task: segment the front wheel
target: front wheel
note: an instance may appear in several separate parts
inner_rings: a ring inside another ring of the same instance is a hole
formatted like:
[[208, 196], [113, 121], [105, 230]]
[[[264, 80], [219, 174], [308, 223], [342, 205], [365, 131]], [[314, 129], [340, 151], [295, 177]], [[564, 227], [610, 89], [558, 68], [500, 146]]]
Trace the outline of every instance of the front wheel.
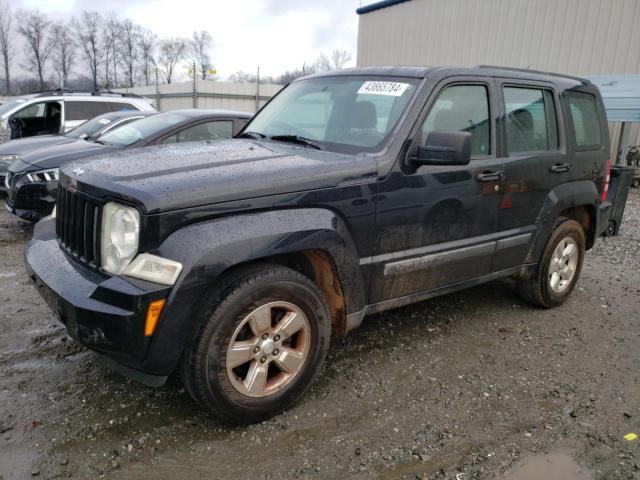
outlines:
[[583, 227], [575, 220], [564, 219], [558, 224], [552, 233], [546, 245], [539, 263], [530, 278], [517, 279], [517, 287], [519, 295], [529, 302], [547, 308], [551, 308], [562, 304], [574, 288], [581, 271], [584, 258], [586, 241]]
[[303, 394], [319, 372], [329, 347], [330, 331], [330, 319], [325, 300], [313, 282], [298, 272], [283, 266], [253, 266], [226, 278], [223, 286], [206, 305], [200, 319], [198, 328], [183, 360], [182, 379], [188, 391], [206, 410], [227, 421], [238, 424], [254, 423], [271, 417], [287, 408]]

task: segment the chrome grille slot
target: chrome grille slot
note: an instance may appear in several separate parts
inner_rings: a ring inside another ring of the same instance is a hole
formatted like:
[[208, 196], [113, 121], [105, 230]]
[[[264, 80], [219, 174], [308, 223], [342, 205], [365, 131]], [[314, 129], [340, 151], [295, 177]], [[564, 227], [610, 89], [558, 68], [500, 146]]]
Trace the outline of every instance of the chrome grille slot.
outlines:
[[80, 260], [90, 264], [96, 267], [99, 256], [98, 234], [99, 210], [99, 205], [60, 184], [58, 188], [56, 215], [56, 232], [59, 243], [67, 252]]

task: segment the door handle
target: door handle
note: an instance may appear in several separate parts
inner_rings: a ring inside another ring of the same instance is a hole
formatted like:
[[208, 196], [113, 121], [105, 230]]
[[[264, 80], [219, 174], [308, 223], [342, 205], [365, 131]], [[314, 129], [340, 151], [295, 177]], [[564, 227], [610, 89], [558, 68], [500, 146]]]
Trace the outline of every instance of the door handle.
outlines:
[[476, 180], [482, 182], [489, 182], [502, 180], [504, 177], [504, 170], [498, 171], [485, 171], [476, 175]]
[[552, 166], [551, 166], [549, 170], [553, 173], [560, 173], [567, 172], [570, 170], [571, 164], [569, 163], [559, 163]]

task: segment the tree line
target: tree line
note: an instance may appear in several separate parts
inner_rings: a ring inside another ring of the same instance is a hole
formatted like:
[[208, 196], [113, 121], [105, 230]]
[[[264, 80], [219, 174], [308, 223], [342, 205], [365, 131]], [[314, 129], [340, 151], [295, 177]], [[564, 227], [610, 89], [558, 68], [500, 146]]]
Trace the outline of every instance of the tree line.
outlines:
[[[204, 79], [212, 66], [210, 52], [212, 45], [212, 37], [208, 31], [194, 31], [191, 38], [169, 38], [159, 39], [156, 34], [140, 25], [135, 24], [129, 19], [121, 19], [115, 14], [104, 16], [94, 11], [84, 11], [67, 22], [53, 21], [45, 14], [37, 10], [19, 10], [14, 12], [8, 4], [0, 3], [0, 60], [4, 82], [0, 89], [6, 95], [19, 94], [38, 89], [55, 88], [110, 88], [149, 85], [155, 82], [156, 71], [163, 82], [170, 83], [174, 80], [178, 65], [182, 62], [188, 60], [196, 64], [198, 76]], [[32, 75], [14, 79], [12, 74], [16, 65]]]
[[[0, 80], [0, 92], [8, 96], [52, 88], [109, 89], [155, 84], [157, 74], [159, 82], [168, 83], [174, 81], [179, 67], [184, 61], [195, 65], [198, 78], [206, 79], [213, 66], [211, 57], [212, 37], [208, 30], [194, 31], [191, 38], [160, 38], [152, 31], [127, 19], [121, 19], [115, 14], [103, 15], [94, 11], [84, 11], [67, 21], [54, 21], [41, 11], [24, 9], [13, 11], [9, 4], [0, 1], [0, 79], [4, 74], [4, 81]], [[277, 76], [260, 76], [260, 83], [285, 84], [301, 76], [319, 72], [342, 69], [352, 58], [348, 51], [336, 49], [329, 54], [321, 53], [314, 63], [287, 71]], [[240, 83], [255, 83], [258, 79], [256, 74], [239, 71], [229, 76], [229, 80]], [[22, 69], [22, 76], [13, 78], [16, 65]]]

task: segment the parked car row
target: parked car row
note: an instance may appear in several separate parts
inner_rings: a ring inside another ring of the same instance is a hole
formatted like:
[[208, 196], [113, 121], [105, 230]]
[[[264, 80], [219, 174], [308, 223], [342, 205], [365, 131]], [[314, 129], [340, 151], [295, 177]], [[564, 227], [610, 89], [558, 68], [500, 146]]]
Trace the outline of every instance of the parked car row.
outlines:
[[61, 134], [71, 130], [92, 118], [105, 113], [127, 110], [146, 111], [155, 111], [148, 101], [134, 94], [118, 93], [107, 90], [85, 91], [75, 91], [59, 89], [39, 92], [14, 99], [0, 106], [0, 143], [14, 139], [49, 134]]
[[26, 220], [35, 221], [51, 213], [55, 203], [60, 166], [73, 160], [87, 160], [101, 155], [112, 154], [118, 150], [164, 144], [208, 141], [231, 137], [239, 132], [252, 115], [246, 113], [217, 110], [180, 110], [160, 114], [154, 111], [135, 110], [103, 114], [62, 135], [45, 135], [10, 141], [0, 146], [0, 177], [4, 177], [3, 186], [7, 193], [6, 208], [12, 213]]

